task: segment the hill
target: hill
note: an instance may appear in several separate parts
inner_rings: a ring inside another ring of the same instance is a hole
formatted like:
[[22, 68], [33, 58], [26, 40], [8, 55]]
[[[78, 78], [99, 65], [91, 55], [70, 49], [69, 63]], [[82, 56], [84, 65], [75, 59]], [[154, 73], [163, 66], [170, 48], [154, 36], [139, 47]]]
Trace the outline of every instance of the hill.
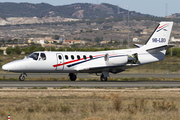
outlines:
[[[74, 18], [89, 19], [106, 18], [110, 18], [123, 17], [123, 16], [128, 14], [128, 11], [124, 9], [120, 8], [118, 13], [118, 6], [105, 3], [99, 4], [82, 3], [78, 3], [67, 5], [59, 6], [55, 6], [45, 3], [36, 4], [26, 3], [11, 3], [7, 2], [5, 3], [0, 3], [0, 16], [1, 18], [14, 17], [34, 17], [34, 16], [38, 17], [42, 17], [49, 16], [51, 11], [51, 16], [58, 16], [68, 18]], [[152, 15], [150, 15], [138, 13], [134, 11], [130, 11], [129, 14], [132, 18], [132, 16], [137, 17], [147, 17]]]
[[167, 18], [180, 18], [180, 13], [177, 13], [167, 16]]

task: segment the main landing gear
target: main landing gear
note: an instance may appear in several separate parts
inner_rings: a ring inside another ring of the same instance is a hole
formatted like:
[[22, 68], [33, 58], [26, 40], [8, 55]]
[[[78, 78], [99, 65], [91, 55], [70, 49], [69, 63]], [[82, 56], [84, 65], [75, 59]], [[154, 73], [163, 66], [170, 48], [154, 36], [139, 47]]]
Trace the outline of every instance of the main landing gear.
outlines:
[[69, 77], [71, 81], [75, 81], [77, 77], [76, 74], [72, 73], [69, 73]]
[[25, 74], [27, 77], [27, 74], [25, 73], [21, 73], [20, 77], [19, 75], [19, 80], [22, 81], [26, 80], [25, 79]]
[[[75, 81], [77, 78], [76, 74], [74, 73], [69, 73], [69, 77], [71, 81]], [[105, 77], [103, 73], [100, 75], [100, 79], [102, 81], [107, 81], [107, 77]], [[99, 75], [95, 74], [98, 76], [99, 76]]]
[[97, 76], [100, 76], [100, 80], [103, 81], [107, 81], [107, 76], [106, 78], [107, 74], [106, 76], [102, 73], [103, 74], [99, 75], [96, 73]]
[[100, 80], [103, 81], [107, 81], [107, 76], [106, 78], [103, 74], [100, 76]]

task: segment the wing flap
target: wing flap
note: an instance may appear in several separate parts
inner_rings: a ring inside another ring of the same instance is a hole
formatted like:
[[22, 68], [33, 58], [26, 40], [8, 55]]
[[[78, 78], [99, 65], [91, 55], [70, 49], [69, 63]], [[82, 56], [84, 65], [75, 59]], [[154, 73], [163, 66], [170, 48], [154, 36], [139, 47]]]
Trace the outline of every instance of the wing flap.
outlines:
[[112, 72], [112, 70], [116, 70], [117, 69], [119, 71], [124, 71], [123, 67], [126, 65], [118, 65], [116, 66], [105, 66], [95, 67], [85, 68], [79, 69], [76, 71], [83, 72], [91, 72], [89, 73], [93, 72], [96, 73], [94, 72], [98, 72], [107, 71]]

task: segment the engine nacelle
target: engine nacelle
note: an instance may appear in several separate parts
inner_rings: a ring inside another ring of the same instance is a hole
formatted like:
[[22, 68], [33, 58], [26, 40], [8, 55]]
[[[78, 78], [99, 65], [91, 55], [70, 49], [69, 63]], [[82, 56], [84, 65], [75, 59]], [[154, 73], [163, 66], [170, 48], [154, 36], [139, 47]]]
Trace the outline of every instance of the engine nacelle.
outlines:
[[123, 54], [106, 54], [104, 57], [104, 59], [106, 63], [106, 65], [111, 65], [109, 66], [114, 65], [125, 65], [128, 61], [128, 56]]

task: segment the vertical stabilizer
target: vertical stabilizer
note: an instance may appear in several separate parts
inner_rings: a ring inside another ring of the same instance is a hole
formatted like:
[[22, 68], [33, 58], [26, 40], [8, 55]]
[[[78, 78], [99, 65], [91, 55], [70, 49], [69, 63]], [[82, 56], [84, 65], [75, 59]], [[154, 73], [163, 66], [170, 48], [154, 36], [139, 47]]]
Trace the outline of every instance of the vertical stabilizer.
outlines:
[[146, 43], [143, 47], [146, 47], [146, 49], [151, 49], [159, 47], [162, 47], [168, 45], [169, 40], [170, 36], [172, 30], [173, 22], [160, 22], [160, 23], [155, 30]]
[[142, 49], [146, 51], [144, 54], [138, 54], [139, 65], [140, 64], [145, 64], [149, 63], [156, 62], [163, 60], [164, 60], [164, 58], [166, 51], [169, 47], [173, 47], [170, 45], [168, 45], [169, 40], [170, 36], [172, 30], [173, 22], [160, 22], [160, 23], [155, 30], [148, 40], [146, 44], [142, 47], [139, 49]]

